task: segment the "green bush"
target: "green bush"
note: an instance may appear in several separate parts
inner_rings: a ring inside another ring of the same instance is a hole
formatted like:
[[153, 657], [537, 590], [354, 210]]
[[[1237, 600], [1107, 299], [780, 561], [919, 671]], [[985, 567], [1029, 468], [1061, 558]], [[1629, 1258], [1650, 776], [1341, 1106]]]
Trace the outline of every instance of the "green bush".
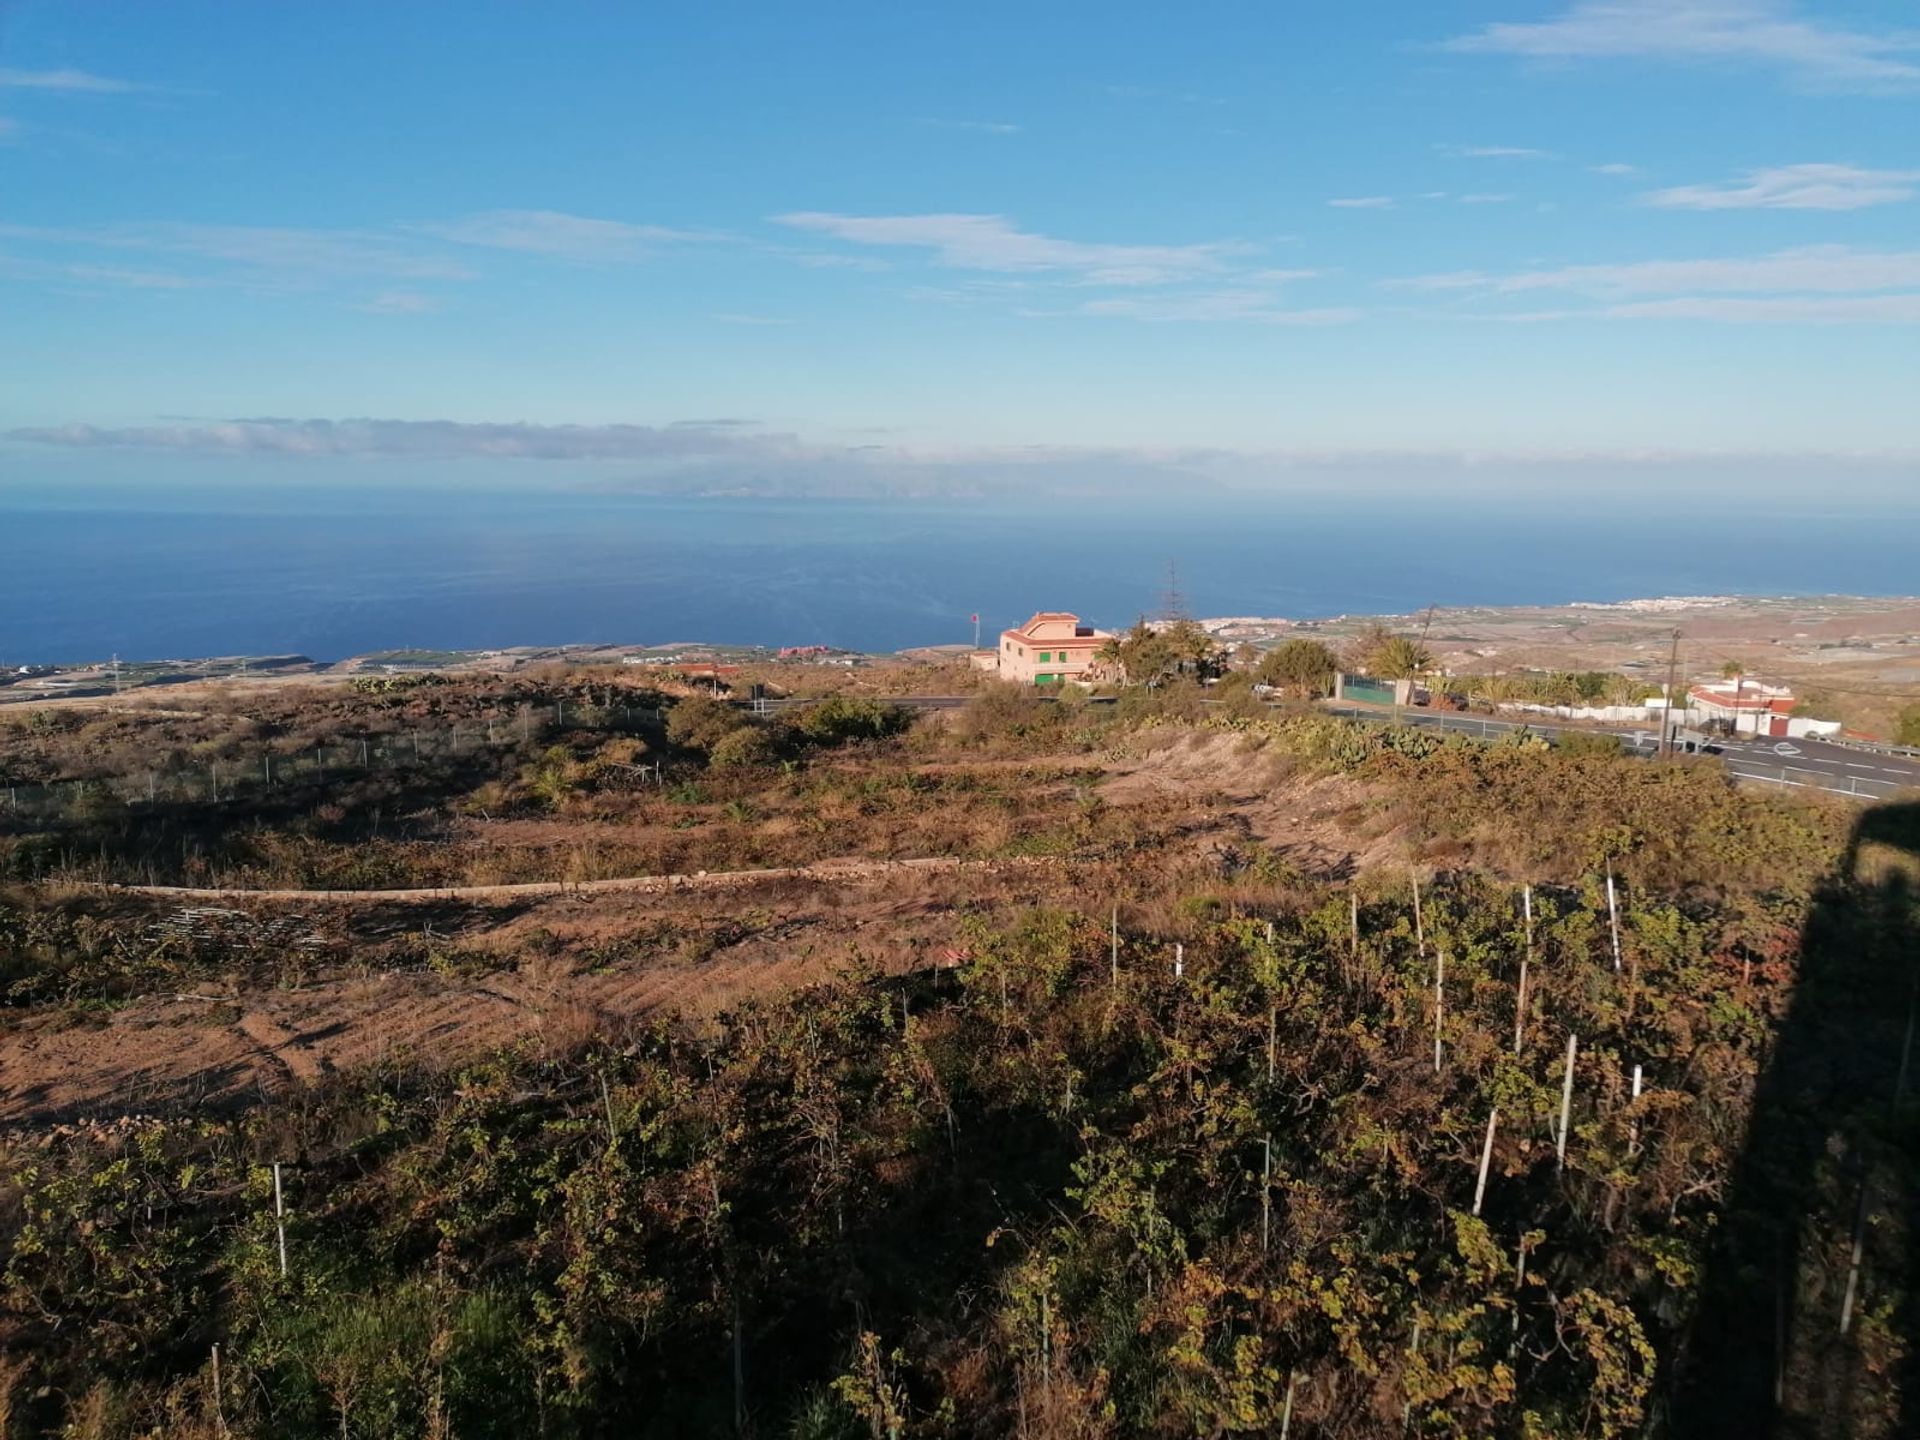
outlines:
[[763, 725], [748, 725], [730, 731], [714, 743], [709, 751], [709, 763], [716, 768], [724, 769], [766, 767], [777, 764], [782, 757], [782, 748], [775, 734]]
[[833, 696], [803, 710], [795, 727], [809, 743], [825, 747], [832, 747], [862, 740], [877, 739], [899, 734], [910, 726], [912, 717], [905, 709], [879, 701], [841, 696]]

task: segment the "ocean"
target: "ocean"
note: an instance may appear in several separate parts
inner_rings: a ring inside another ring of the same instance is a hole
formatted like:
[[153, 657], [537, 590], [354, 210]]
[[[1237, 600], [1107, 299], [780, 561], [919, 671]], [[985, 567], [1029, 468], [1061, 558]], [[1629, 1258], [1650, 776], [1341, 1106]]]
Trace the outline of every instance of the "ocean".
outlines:
[[1681, 594], [1909, 594], [1920, 588], [1920, 498], [1843, 503], [1821, 494], [1592, 486], [1470, 493], [1438, 482], [1358, 495], [1207, 490], [1159, 500], [899, 501], [676, 499], [583, 492], [395, 488], [174, 486], [165, 489], [0, 484], [0, 664], [301, 652], [321, 660], [391, 648], [456, 649], [591, 642], [819, 644], [874, 651], [970, 641], [975, 611], [987, 636], [1039, 609], [1067, 609], [1109, 627], [1157, 610], [1172, 563], [1191, 614], [1321, 617], [1453, 605], [1553, 604]]

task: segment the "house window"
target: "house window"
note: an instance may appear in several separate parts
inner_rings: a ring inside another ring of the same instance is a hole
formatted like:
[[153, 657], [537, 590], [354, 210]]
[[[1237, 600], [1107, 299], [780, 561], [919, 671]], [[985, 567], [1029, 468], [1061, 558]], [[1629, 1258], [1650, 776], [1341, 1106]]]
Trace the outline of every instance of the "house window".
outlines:
[[1049, 652], [1041, 651], [1038, 658], [1041, 663], [1046, 663], [1050, 661], [1051, 657]]

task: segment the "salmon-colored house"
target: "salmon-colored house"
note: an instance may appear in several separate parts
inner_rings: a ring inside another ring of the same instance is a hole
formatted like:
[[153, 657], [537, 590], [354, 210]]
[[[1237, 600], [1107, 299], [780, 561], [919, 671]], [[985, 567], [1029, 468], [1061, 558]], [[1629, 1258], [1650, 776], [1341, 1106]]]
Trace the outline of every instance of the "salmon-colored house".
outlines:
[[1021, 626], [1002, 632], [996, 658], [999, 677], [1017, 683], [1041, 686], [1056, 685], [1081, 678], [1092, 665], [1095, 654], [1112, 636], [1081, 623], [1078, 616], [1067, 612], [1038, 612]]

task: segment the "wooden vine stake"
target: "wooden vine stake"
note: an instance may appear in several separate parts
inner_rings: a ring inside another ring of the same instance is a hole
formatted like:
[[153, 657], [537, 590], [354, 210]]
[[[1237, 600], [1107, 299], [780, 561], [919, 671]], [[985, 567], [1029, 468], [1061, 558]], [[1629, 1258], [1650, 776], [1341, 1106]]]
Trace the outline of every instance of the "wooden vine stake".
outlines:
[[1622, 957], [1618, 913], [1617, 895], [1615, 881], [1609, 859], [1606, 871], [1606, 889], [1609, 913], [1613, 968], [1617, 974], [1622, 970]]
[[1495, 1107], [1490, 1113], [1480, 1163], [1472, 1214], [1478, 1218], [1481, 1213], [1496, 1133], [1499, 1109]]
[[272, 1169], [273, 1177], [279, 1272], [283, 1279], [288, 1275], [288, 1266], [281, 1171], [281, 1162], [274, 1162]]
[[1442, 1070], [1443, 1056], [1442, 1025], [1444, 1016], [1444, 985], [1446, 954], [1445, 950], [1438, 950], [1436, 956], [1434, 991], [1434, 1067], [1437, 1074]]
[[1290, 1428], [1295, 1388], [1297, 1383], [1297, 1371], [1290, 1371], [1288, 1384], [1284, 1399], [1282, 1421], [1280, 1432], [1280, 1440], [1287, 1440]]
[[216, 1343], [211, 1346], [211, 1376], [217, 1432], [221, 1436], [227, 1435], [228, 1430], [225, 1418], [221, 1372], [220, 1345]]
[[1359, 955], [1359, 909], [1357, 891], [1350, 888], [1349, 896], [1350, 902], [1350, 958], [1357, 962]]
[[1564, 1161], [1570, 1126], [1570, 1113], [1577, 1048], [1577, 1034], [1570, 1034], [1568, 1038], [1560, 1120], [1556, 1143], [1556, 1162], [1558, 1168], [1564, 1168]]
[[[1631, 1083], [1631, 1100], [1637, 1103], [1643, 1092], [1643, 1070], [1641, 1064], [1636, 1064], [1633, 1069]], [[1637, 1154], [1639, 1143], [1639, 1122], [1637, 1114], [1631, 1123], [1628, 1152], [1630, 1156]]]
[[1531, 884], [1523, 887], [1523, 910], [1525, 929], [1525, 946], [1521, 963], [1516, 999], [1514, 1050], [1517, 1055], [1523, 1051], [1525, 1022], [1527, 1012], [1529, 971], [1534, 947], [1534, 925], [1531, 898]]
[[1411, 874], [1412, 892], [1412, 899], [1416, 930], [1417, 952], [1422, 959], [1426, 955], [1425, 945], [1423, 915], [1417, 872]]
[[1262, 1199], [1261, 1235], [1263, 1256], [1268, 1252], [1270, 1237], [1271, 1205], [1271, 1178], [1272, 1168], [1271, 1135], [1264, 1138], [1263, 1147]]

